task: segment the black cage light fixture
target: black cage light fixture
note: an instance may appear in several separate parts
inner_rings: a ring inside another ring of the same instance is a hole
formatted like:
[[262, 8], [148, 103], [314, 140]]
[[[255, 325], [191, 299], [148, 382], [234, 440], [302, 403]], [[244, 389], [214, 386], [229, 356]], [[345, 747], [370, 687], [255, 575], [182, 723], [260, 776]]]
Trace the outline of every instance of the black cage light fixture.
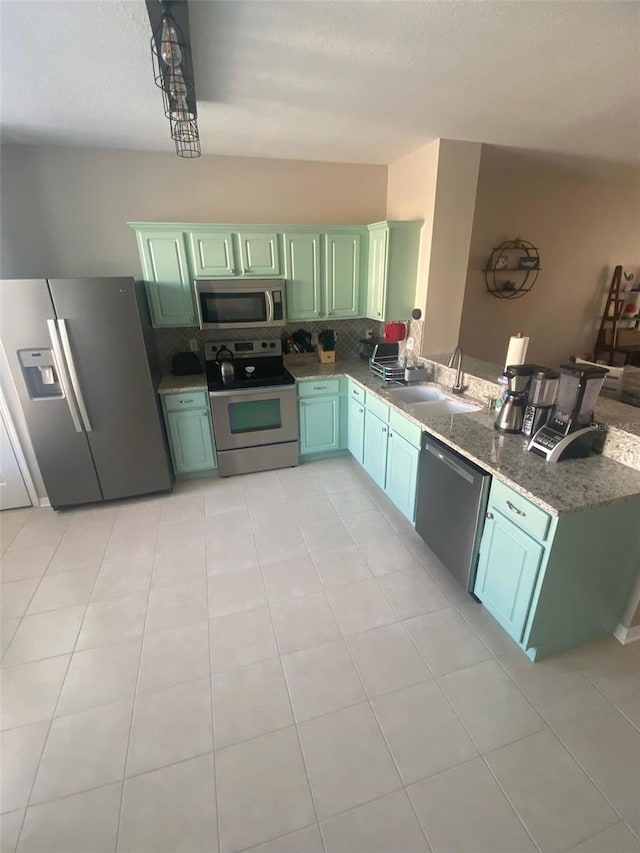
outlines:
[[[165, 116], [169, 119], [171, 136], [174, 141], [177, 155], [184, 158], [195, 158], [201, 156], [201, 151], [197, 118], [197, 111], [190, 45], [188, 35], [188, 22], [186, 2], [173, 3], [166, 0], [159, 0], [152, 4], [147, 0], [147, 6], [153, 30], [151, 41], [151, 49], [155, 83], [162, 91]], [[180, 27], [173, 13], [173, 7], [178, 7], [186, 19], [186, 32]]]

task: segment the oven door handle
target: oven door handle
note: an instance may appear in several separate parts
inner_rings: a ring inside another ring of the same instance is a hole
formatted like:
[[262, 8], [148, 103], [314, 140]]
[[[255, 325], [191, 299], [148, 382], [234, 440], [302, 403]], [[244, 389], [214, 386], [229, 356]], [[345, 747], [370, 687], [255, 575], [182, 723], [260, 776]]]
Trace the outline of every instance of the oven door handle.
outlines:
[[234, 389], [214, 391], [209, 391], [209, 396], [212, 401], [218, 398], [236, 396], [256, 396], [260, 395], [275, 396], [279, 396], [286, 392], [295, 394], [296, 388], [295, 384], [290, 385], [256, 387], [248, 388]]
[[269, 323], [273, 322], [274, 316], [274, 307], [273, 298], [272, 294], [270, 290], [266, 290], [265, 295], [267, 303], [267, 322]]

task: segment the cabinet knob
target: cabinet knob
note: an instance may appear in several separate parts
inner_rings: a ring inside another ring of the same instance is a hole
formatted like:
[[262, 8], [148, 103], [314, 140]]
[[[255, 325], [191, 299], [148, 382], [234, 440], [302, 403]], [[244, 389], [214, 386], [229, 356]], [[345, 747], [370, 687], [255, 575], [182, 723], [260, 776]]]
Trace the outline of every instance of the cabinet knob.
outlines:
[[359, 411], [360, 413], [364, 413], [364, 409], [362, 408], [360, 408]]
[[487, 512], [486, 515], [486, 519], [489, 520], [493, 520], [494, 518], [494, 516], [492, 512]]
[[387, 432], [387, 428], [385, 427], [383, 427], [382, 430], [383, 433], [386, 433]]
[[391, 433], [389, 433], [388, 436], [389, 439], [392, 439], [393, 438], [393, 434]]
[[381, 313], [379, 312], [377, 312], [377, 316], [380, 317], [381, 315]]

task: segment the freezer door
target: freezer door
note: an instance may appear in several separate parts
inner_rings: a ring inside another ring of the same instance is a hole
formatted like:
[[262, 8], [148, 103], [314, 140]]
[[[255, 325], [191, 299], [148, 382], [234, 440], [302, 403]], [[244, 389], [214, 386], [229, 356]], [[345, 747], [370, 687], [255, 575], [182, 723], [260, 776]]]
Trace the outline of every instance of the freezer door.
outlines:
[[155, 395], [148, 363], [132, 278], [88, 278], [84, 279], [50, 280], [49, 284], [80, 410], [105, 499], [119, 498], [171, 489], [172, 481]]
[[[46, 280], [6, 280], [0, 282], [0, 338], [4, 352], [20, 401], [50, 503], [56, 509], [71, 505], [101, 501], [102, 496], [87, 437], [81, 425], [77, 405], [69, 383], [65, 381], [65, 368], [55, 330], [55, 315]], [[53, 373], [45, 376], [46, 381], [58, 380], [61, 393], [49, 396], [44, 395], [45, 386], [28, 385], [29, 372], [43, 353], [53, 353]]]

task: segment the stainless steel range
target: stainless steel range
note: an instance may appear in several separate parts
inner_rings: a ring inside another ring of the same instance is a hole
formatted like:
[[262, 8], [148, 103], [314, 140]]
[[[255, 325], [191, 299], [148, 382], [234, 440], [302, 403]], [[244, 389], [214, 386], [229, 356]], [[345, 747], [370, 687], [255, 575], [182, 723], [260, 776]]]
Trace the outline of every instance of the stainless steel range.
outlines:
[[284, 367], [281, 342], [277, 340], [252, 340], [232, 342], [211, 342], [204, 345], [210, 401], [220, 475], [224, 477], [297, 465], [299, 452], [297, 403], [294, 377]]

